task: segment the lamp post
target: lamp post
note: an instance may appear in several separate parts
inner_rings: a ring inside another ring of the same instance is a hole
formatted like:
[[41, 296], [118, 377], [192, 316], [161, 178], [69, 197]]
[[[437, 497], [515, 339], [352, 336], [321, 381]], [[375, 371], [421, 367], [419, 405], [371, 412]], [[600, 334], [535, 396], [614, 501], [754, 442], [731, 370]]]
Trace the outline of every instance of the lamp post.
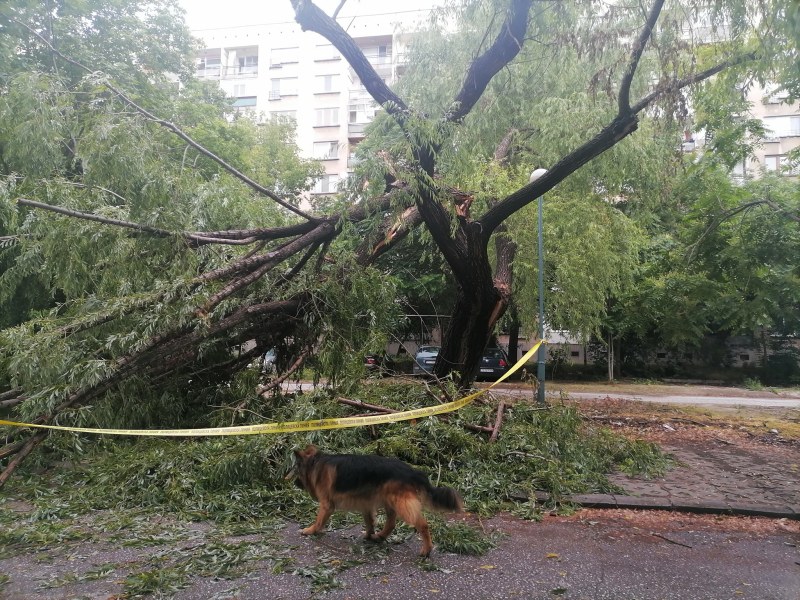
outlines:
[[[540, 340], [544, 340], [544, 292], [543, 271], [544, 267], [543, 256], [543, 198], [541, 195], [537, 198], [538, 212], [538, 221], [537, 234], [538, 242], [538, 291], [539, 303], [538, 326], [538, 335]], [[537, 369], [538, 388], [537, 401], [541, 404], [545, 403], [545, 353], [544, 345], [540, 345], [537, 355], [538, 364]], [[548, 172], [542, 168], [537, 168], [531, 173], [529, 182], [532, 183]]]

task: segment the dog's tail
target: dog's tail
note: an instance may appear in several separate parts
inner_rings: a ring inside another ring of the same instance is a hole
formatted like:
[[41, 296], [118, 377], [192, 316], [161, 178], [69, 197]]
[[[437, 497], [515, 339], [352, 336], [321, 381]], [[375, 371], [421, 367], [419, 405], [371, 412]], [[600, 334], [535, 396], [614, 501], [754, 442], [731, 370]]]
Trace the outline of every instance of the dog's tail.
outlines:
[[448, 487], [435, 487], [431, 486], [427, 491], [430, 502], [429, 501], [430, 508], [437, 510], [455, 512], [463, 512], [464, 508], [463, 500], [457, 491]]

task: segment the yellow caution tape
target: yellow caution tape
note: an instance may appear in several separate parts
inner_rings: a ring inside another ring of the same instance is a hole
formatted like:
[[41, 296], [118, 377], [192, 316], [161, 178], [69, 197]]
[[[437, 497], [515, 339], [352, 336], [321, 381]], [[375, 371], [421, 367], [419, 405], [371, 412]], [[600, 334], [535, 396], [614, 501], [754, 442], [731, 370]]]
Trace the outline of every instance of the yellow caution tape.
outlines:
[[0, 420], [0, 425], [46, 429], [62, 431], [115, 435], [175, 437], [225, 436], [236, 435], [274, 434], [347, 428], [412, 420], [455, 411], [465, 406], [509, 377], [526, 363], [534, 354], [543, 342], [539, 341], [514, 365], [502, 376], [487, 388], [471, 394], [455, 401], [439, 405], [392, 413], [358, 417], [310, 420], [210, 428], [148, 430], [126, 429], [111, 429], [76, 427], [35, 424]]

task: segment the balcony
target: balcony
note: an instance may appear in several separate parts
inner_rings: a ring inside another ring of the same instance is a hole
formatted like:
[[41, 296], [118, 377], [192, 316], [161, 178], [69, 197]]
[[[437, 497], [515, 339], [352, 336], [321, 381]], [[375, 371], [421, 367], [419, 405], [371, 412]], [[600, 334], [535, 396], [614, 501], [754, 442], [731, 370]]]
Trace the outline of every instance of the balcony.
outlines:
[[253, 78], [258, 76], [258, 65], [249, 65], [245, 66], [237, 65], [233, 66], [225, 67], [223, 73], [223, 78], [228, 79]]
[[221, 72], [221, 68], [220, 64], [215, 66], [209, 66], [197, 68], [195, 72], [196, 76], [200, 79], [219, 79]]
[[348, 123], [348, 138], [352, 140], [353, 139], [362, 139], [365, 135], [364, 131], [367, 123]]

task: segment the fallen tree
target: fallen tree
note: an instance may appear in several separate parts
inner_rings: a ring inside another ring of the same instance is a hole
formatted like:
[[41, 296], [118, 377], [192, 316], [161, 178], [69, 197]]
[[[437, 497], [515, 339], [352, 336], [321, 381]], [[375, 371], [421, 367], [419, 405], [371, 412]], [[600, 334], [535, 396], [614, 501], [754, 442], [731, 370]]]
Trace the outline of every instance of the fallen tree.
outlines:
[[[177, 394], [231, 380], [265, 350], [277, 346], [296, 356], [318, 355], [321, 368], [336, 379], [346, 350], [356, 356], [391, 319], [392, 293], [373, 264], [423, 225], [451, 271], [458, 291], [435, 371], [438, 376], [453, 374], [459, 388], [470, 386], [487, 340], [512, 299], [515, 246], [504, 225], [516, 214], [585, 165], [635, 133], [644, 114], [681, 91], [716, 75], [761, 61], [765, 49], [731, 45], [712, 58], [674, 68], [670, 58], [657, 61], [667, 44], [667, 34], [654, 41], [665, 2], [656, 0], [646, 13], [618, 9], [606, 15], [612, 25], [628, 27], [640, 16], [635, 35], [628, 38], [613, 27], [602, 43], [626, 51], [606, 78], [616, 81], [615, 108], [605, 123], [552, 164], [541, 178], [495, 198], [475, 215], [473, 193], [448, 185], [440, 157], [453, 152], [458, 131], [469, 121], [496, 75], [516, 62], [531, 38], [544, 33], [553, 20], [532, 19], [532, 0], [512, 0], [496, 10], [497, 21], [486, 28], [487, 47], [473, 57], [458, 89], [441, 114], [422, 114], [382, 81], [351, 36], [337, 22], [309, 1], [294, 0], [296, 19], [303, 29], [321, 34], [338, 49], [402, 136], [405, 153], [388, 157], [382, 181], [363, 187], [373, 193], [350, 198], [344, 208], [329, 211], [300, 209], [298, 194], [283, 195], [251, 178], [176, 122], [160, 117], [158, 111], [59, 47], [47, 27], [4, 13], [5, 21], [26, 34], [23, 46], [37, 49], [56, 71], [70, 69], [70, 84], [51, 96], [60, 116], [69, 114], [67, 95], [89, 112], [99, 105], [115, 129], [127, 123], [145, 138], [156, 130], [163, 155], [172, 157], [176, 172], [158, 185], [164, 207], [187, 190], [183, 177], [189, 151], [198, 165], [213, 165], [214, 174], [191, 192], [223, 196], [231, 187], [213, 188], [221, 174], [229, 186], [248, 190], [248, 200], [266, 203], [272, 226], [182, 231], [177, 218], [163, 219], [173, 226], [154, 225], [156, 210], [138, 211], [147, 218], [137, 221], [134, 197], [152, 185], [142, 180], [137, 190], [126, 190], [118, 176], [98, 180], [94, 166], [80, 150], [82, 132], [64, 132], [60, 150], [67, 155], [63, 171], [50, 181], [7, 167], [4, 192], [19, 208], [18, 226], [2, 239], [18, 253], [5, 282], [19, 286], [31, 266], [23, 250], [41, 234], [50, 217], [75, 223], [81, 231], [131, 255], [122, 261], [147, 260], [152, 280], [116, 283], [128, 293], [112, 294], [103, 282], [99, 263], [96, 284], [90, 272], [83, 273], [84, 288], [66, 291], [55, 308], [3, 333], [4, 365], [9, 375], [4, 406], [17, 407], [19, 416], [41, 423], [89, 419], [86, 408], [123, 406], [145, 386], [165, 387]], [[11, 432], [0, 454], [7, 461], [0, 485], [46, 436]], [[520, 128], [509, 126], [494, 144], [494, 161], [506, 162]], [[585, 34], [591, 29], [591, 11], [571, 6], [571, 17]], [[562, 25], [554, 42], [574, 50], [587, 42], [568, 38]], [[643, 70], [642, 60], [650, 46], [654, 57]], [[52, 290], [64, 289], [53, 269]], [[64, 350], [48, 367], [43, 357]], [[35, 338], [39, 359], [27, 349]], [[184, 276], [169, 269], [180, 263]], [[125, 211], [129, 219], [110, 215]], [[655, 84], [641, 84], [657, 75]], [[58, 228], [47, 233], [58, 238]]]

